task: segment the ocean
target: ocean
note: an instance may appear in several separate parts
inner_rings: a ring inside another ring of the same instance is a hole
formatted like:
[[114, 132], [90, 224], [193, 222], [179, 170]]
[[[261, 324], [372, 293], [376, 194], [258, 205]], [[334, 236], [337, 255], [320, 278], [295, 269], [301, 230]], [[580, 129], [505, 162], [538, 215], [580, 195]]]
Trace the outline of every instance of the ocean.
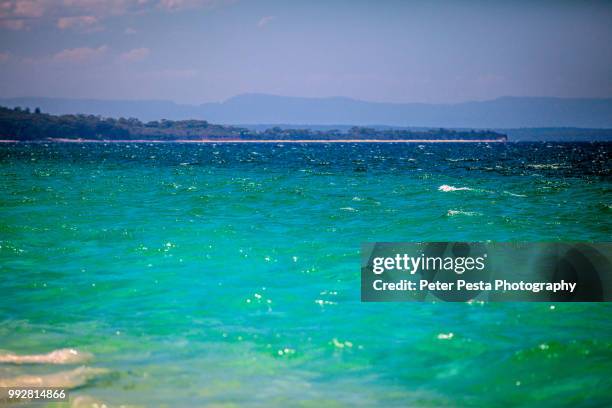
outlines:
[[[612, 304], [490, 303], [360, 303], [360, 246], [362, 242], [485, 241], [610, 241], [612, 230], [611, 143], [545, 143], [491, 144], [388, 144], [252, 145], [32, 143], [0, 144], [0, 350], [31, 355], [69, 347], [95, 356], [85, 365], [108, 370], [72, 391], [72, 395], [95, 399], [111, 406], [222, 407], [485, 406], [612, 406]], [[51, 374], [74, 366], [0, 364], [0, 378]]]

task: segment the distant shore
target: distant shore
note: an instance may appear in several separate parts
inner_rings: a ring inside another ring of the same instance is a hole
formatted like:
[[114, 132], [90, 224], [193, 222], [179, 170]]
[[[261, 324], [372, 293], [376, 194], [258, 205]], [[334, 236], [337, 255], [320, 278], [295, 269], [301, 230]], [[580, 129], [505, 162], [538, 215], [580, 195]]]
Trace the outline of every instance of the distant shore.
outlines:
[[308, 143], [406, 143], [505, 143], [507, 140], [499, 139], [401, 139], [332, 139], [328, 140], [324, 139], [256, 139], [251, 140], [245, 139], [184, 139], [168, 140], [126, 139], [108, 140], [86, 139], [50, 138], [52, 139], [24, 141], [10, 140], [0, 140], [0, 142], [8, 143], [29, 142], [64, 143], [185, 143], [208, 144], [233, 143], [295, 143], [299, 144]]

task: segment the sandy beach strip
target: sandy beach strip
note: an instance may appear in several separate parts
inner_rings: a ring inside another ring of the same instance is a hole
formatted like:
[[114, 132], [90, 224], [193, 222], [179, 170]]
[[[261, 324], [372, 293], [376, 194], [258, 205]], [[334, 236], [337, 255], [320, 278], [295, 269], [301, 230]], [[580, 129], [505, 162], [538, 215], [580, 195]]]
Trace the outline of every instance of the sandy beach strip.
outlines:
[[[288, 143], [299, 144], [311, 144], [315, 143], [319, 144], [332, 143], [503, 143], [507, 140], [497, 139], [442, 139], [438, 140], [434, 139], [399, 139], [395, 140], [389, 139], [332, 139], [328, 140], [322, 139], [285, 139], [281, 140], [267, 139], [255, 139], [251, 140], [243, 139], [188, 139], [166, 140], [157, 140], [137, 139], [129, 140], [125, 139], [111, 140], [103, 139], [99, 140], [93, 139], [79, 139], [57, 138], [50, 138], [52, 139], [25, 141], [24, 142], [75, 143], [161, 143], [183, 143], [206, 144], [243, 143], [255, 144], [262, 143], [284, 144]], [[15, 140], [6, 140], [3, 142], [20, 142]]]

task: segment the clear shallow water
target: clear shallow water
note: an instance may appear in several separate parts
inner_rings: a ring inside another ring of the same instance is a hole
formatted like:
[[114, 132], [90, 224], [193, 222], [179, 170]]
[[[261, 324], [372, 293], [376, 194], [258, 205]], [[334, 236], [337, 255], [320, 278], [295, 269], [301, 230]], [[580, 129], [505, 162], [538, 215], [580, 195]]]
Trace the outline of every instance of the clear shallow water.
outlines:
[[[609, 241], [612, 230], [611, 211], [610, 144], [404, 145], [178, 145], [24, 144], [0, 146], [0, 349], [32, 354], [70, 346], [96, 354], [91, 366], [108, 368], [112, 372], [73, 392], [92, 396], [112, 405], [163, 406], [202, 406], [218, 404], [245, 406], [448, 406], [535, 405], [599, 406], [612, 404], [612, 307], [608, 304], [437, 304], [363, 304], [359, 302], [360, 243], [364, 241]], [[0, 376], [58, 371], [58, 367], [0, 366]], [[453, 333], [452, 339], [438, 339], [439, 334]]]

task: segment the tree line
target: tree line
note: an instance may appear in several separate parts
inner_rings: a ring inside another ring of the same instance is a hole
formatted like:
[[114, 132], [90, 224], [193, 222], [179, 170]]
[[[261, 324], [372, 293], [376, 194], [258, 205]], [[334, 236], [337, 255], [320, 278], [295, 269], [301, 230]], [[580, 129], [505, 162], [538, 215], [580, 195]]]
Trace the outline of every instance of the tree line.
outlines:
[[10, 108], [0, 107], [0, 139], [7, 139], [24, 141], [31, 140], [44, 140], [56, 138], [106, 140], [121, 140], [144, 139], [150, 140], [245, 139], [270, 139], [275, 140], [308, 139], [332, 140], [337, 139], [386, 139], [390, 140], [407, 139], [447, 140], [460, 139], [474, 140], [479, 139], [507, 140], [505, 135], [491, 131], [486, 131], [437, 129], [422, 131], [399, 129], [379, 129], [364, 127], [353, 127], [345, 131], [335, 130], [285, 129], [274, 127], [261, 131], [257, 131], [239, 127], [212, 124], [204, 120], [184, 120], [176, 121], [166, 120], [143, 122], [135, 118], [105, 118], [100, 116], [80, 114], [62, 115], [54, 115], [43, 113], [37, 107], [33, 112], [28, 108]]

